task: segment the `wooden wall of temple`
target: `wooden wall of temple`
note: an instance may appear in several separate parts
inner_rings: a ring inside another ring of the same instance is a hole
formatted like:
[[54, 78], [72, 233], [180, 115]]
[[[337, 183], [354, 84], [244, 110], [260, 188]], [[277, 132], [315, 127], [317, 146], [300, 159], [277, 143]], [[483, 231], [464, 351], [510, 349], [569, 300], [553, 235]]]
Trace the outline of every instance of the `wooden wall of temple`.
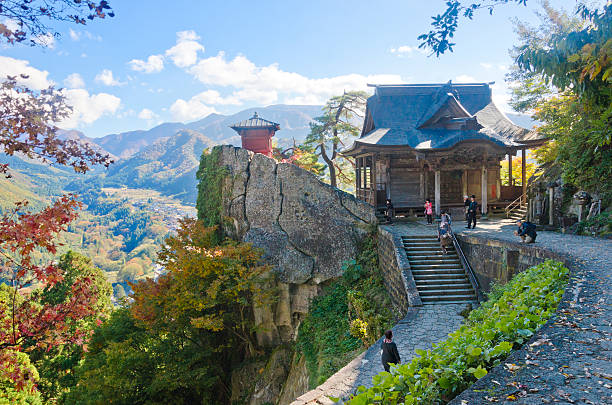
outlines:
[[[396, 208], [418, 208], [423, 206], [425, 199], [429, 198], [435, 205], [435, 171], [413, 157], [374, 155], [361, 155], [356, 161], [356, 193], [357, 197], [380, 207], [384, 206], [385, 199], [389, 197]], [[455, 163], [447, 167], [441, 166], [440, 173], [440, 209], [463, 205], [463, 195], [476, 195], [477, 201], [482, 202], [482, 169], [478, 163], [468, 166], [475, 170], [464, 170]], [[487, 203], [499, 200], [501, 190], [499, 177], [500, 171], [495, 161], [489, 159], [487, 166]]]

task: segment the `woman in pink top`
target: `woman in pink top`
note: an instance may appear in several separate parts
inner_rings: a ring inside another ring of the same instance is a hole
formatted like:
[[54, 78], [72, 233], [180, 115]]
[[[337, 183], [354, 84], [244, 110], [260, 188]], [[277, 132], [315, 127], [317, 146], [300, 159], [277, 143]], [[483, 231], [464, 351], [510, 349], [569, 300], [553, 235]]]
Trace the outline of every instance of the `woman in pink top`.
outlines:
[[433, 206], [430, 200], [431, 199], [427, 199], [425, 205], [424, 204], [425, 209], [425, 213], [427, 217], [427, 222], [428, 224], [432, 224], [433, 222], [432, 216], [433, 212]]

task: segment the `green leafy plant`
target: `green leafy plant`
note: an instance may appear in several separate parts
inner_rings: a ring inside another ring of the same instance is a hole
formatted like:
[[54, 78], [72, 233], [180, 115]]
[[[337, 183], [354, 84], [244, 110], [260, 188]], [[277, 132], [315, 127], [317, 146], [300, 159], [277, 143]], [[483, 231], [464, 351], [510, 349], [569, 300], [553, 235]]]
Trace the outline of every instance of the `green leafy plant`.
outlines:
[[315, 298], [311, 304], [309, 313], [300, 326], [297, 342], [297, 351], [305, 356], [310, 379], [310, 387], [316, 387], [345, 365], [367, 346], [376, 341], [386, 329], [392, 326], [394, 317], [389, 296], [385, 289], [379, 272], [376, 239], [376, 231], [374, 227], [362, 242], [356, 259], [345, 262], [343, 268], [343, 276], [329, 284], [322, 295]]
[[416, 350], [417, 356], [409, 363], [393, 367], [390, 372], [383, 372], [374, 377], [372, 388], [359, 387], [357, 395], [348, 402], [353, 405], [378, 404], [443, 404], [449, 401], [504, 360], [513, 348], [518, 348], [530, 338], [538, 328], [542, 326], [555, 311], [564, 291], [569, 271], [560, 262], [547, 261], [542, 264], [532, 267], [517, 275], [506, 285], [495, 287], [488, 300], [470, 314], [466, 323], [457, 331], [450, 334], [448, 339], [436, 345], [430, 350]]

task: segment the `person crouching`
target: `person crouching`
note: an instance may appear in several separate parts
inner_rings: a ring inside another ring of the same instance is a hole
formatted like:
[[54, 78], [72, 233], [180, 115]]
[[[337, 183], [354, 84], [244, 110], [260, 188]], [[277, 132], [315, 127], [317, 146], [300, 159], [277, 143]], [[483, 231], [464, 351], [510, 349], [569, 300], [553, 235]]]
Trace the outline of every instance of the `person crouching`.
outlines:
[[519, 229], [513, 233], [521, 238], [523, 243], [534, 243], [536, 239], [537, 235], [536, 229], [536, 225], [530, 222], [522, 220], [518, 220], [516, 223]]

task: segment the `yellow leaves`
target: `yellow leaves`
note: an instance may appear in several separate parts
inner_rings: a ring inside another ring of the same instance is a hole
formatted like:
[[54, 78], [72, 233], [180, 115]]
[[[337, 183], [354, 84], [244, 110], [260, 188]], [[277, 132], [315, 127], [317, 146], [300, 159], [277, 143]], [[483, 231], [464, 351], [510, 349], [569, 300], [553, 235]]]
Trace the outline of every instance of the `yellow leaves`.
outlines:
[[220, 316], [214, 315], [204, 316], [191, 319], [191, 325], [196, 328], [205, 329], [212, 331], [220, 331], [224, 329], [223, 320]]
[[506, 396], [507, 401], [508, 400], [511, 401], [515, 401], [517, 400], [517, 396], [513, 394]]

